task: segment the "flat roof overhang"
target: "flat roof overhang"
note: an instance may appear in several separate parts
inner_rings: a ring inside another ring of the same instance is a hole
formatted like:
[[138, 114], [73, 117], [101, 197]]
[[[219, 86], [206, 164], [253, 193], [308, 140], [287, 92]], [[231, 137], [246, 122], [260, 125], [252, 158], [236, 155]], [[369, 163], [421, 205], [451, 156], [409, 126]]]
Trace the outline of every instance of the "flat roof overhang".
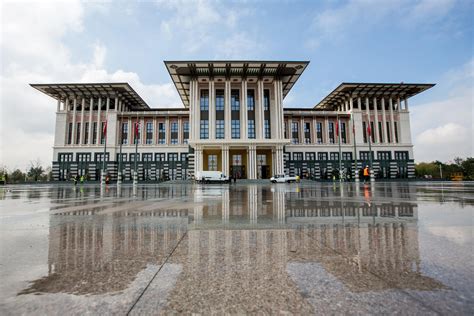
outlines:
[[229, 79], [232, 77], [238, 77], [243, 78], [254, 77], [261, 78], [266, 77], [281, 78], [283, 85], [283, 98], [288, 94], [309, 63], [309, 61], [231, 61], [221, 60], [223, 61], [164, 61], [166, 67], [177, 90], [185, 107], [189, 107], [189, 98], [190, 82], [193, 78], [206, 77], [212, 78], [217, 77], [223, 77]]
[[125, 104], [129, 106], [131, 110], [146, 110], [151, 108], [147, 104], [128, 83], [56, 83], [54, 84], [29, 84], [34, 88], [47, 95], [57, 100], [63, 100], [67, 97], [75, 96], [78, 97], [120, 97]]
[[364, 97], [379, 97], [400, 96], [404, 98], [409, 98], [426, 90], [434, 86], [436, 84], [405, 83], [351, 83], [343, 82], [335, 89], [315, 106], [314, 109], [319, 110], [332, 110], [347, 99], [348, 96], [357, 97], [359, 96]]

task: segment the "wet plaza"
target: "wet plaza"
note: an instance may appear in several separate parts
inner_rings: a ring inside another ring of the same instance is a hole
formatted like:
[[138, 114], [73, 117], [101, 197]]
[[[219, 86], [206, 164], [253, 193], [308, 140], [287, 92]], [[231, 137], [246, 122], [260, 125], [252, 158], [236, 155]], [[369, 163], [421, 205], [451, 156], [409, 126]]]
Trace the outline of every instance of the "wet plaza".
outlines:
[[412, 314], [474, 314], [473, 218], [474, 212], [474, 184], [423, 182], [390, 182], [370, 184], [304, 182], [297, 184], [271, 184], [262, 182], [225, 185], [200, 185], [188, 183], [166, 183], [154, 185], [122, 186], [110, 185], [102, 191], [98, 185], [70, 185], [8, 186], [0, 189], [1, 251], [0, 314], [5, 315], [28, 314], [42, 315], [87, 314], [243, 314], [247, 313], [274, 314], [279, 313], [302, 314], [372, 314], [389, 313]]

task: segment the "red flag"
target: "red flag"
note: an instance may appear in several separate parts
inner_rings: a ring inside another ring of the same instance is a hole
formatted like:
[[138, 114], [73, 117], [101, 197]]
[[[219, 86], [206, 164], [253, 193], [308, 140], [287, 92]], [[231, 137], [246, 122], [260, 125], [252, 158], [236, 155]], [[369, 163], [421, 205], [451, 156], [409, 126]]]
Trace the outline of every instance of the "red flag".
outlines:
[[336, 129], [336, 137], [340, 136], [339, 135], [339, 120], [337, 120]]
[[370, 122], [368, 122], [367, 126], [367, 130], [368, 136], [371, 136], [371, 131]]
[[107, 121], [105, 121], [104, 123], [103, 130], [103, 134], [105, 138], [107, 131]]
[[135, 125], [135, 138], [138, 138], [139, 132], [139, 124], [140, 126], [139, 122], [136, 122]]

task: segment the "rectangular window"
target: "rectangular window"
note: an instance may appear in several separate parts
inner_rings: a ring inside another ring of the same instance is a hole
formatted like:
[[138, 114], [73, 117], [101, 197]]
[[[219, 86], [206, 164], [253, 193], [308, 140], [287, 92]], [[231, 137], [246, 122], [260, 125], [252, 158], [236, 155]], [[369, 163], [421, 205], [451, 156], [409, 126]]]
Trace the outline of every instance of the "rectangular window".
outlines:
[[178, 161], [178, 153], [168, 153], [168, 161]]
[[73, 154], [71, 153], [59, 153], [58, 156], [58, 161], [61, 162], [71, 162], [73, 159]]
[[216, 120], [216, 139], [224, 139], [224, 132], [225, 134], [224, 125], [224, 120]]
[[200, 105], [200, 110], [203, 111], [208, 111], [209, 109], [209, 91], [207, 90], [201, 90]]
[[267, 89], [265, 89], [264, 92], [264, 97], [263, 101], [264, 105], [264, 111], [269, 111], [270, 107], [270, 91]]
[[[95, 153], [95, 157], [94, 157], [96, 162], [103, 162], [104, 160], [104, 153]], [[109, 153], [106, 153], [105, 160], [106, 162], [109, 161]]]
[[239, 90], [231, 90], [231, 110], [234, 111], [239, 111], [240, 109], [240, 101]]
[[370, 123], [371, 133], [370, 131], [371, 138], [371, 142], [374, 143], [375, 141], [375, 136], [374, 123], [372, 120]]
[[[130, 153], [129, 157], [130, 155], [130, 162], [134, 162], [135, 160], [135, 153]], [[137, 161], [139, 161], [139, 154], [136, 155], [138, 159]]]
[[335, 142], [335, 137], [334, 122], [329, 122], [328, 131], [329, 129], [329, 143], [334, 144]]
[[288, 139], [288, 126], [287, 121], [284, 121], [284, 138], [287, 139]]
[[317, 142], [318, 144], [322, 144], [323, 140], [322, 126], [322, 122], [317, 122], [316, 125], [316, 130]]
[[75, 144], [80, 144], [80, 140], [81, 128], [81, 123], [76, 123], [76, 137]]
[[383, 133], [383, 123], [379, 121], [378, 124], [379, 138], [380, 142], [384, 142]]
[[187, 144], [189, 139], [189, 123], [190, 122], [187, 121], [183, 122], [183, 140], [185, 144]]
[[248, 120], [248, 138], [251, 139], [255, 139], [255, 121], [253, 120]]
[[344, 144], [348, 143], [347, 142], [346, 128], [346, 124], [345, 122], [341, 122], [340, 125], [341, 141]]
[[303, 153], [299, 152], [294, 152], [293, 155], [293, 160], [300, 161], [304, 160], [303, 159]]
[[178, 122], [174, 121], [171, 124], [171, 144], [178, 144]]
[[76, 157], [76, 161], [79, 162], [90, 162], [91, 160], [91, 154], [89, 153], [77, 153]]
[[88, 144], [89, 132], [89, 122], [85, 122], [84, 131], [84, 144]]
[[217, 171], [217, 155], [213, 154], [209, 154], [208, 157], [208, 170], [211, 171]]
[[330, 152], [330, 160], [339, 160], [339, 153], [337, 152]]
[[314, 161], [315, 159], [315, 153], [313, 152], [307, 152], [306, 154], [305, 152], [305, 157], [306, 155], [305, 159], [310, 161]]
[[395, 151], [395, 159], [397, 160], [401, 160], [405, 161], [409, 159], [408, 151]]
[[304, 125], [304, 140], [305, 144], [307, 144], [311, 143], [311, 127], [310, 129], [311, 124], [309, 122], [305, 122]]
[[73, 123], [69, 123], [68, 128], [67, 144], [69, 144], [70, 145], [72, 141], [72, 133]]
[[254, 91], [253, 89], [248, 89], [247, 92], [247, 107], [248, 111], [254, 111], [255, 106], [255, 102]]
[[367, 124], [366, 122], [362, 122], [363, 128], [362, 126], [363, 130], [363, 139], [364, 143], [367, 143], [368, 142], [367, 133]]
[[209, 121], [207, 120], [201, 120], [200, 123], [200, 139], [208, 139], [209, 137]]
[[292, 139], [291, 143], [294, 144], [298, 144], [299, 140], [299, 133], [298, 122], [292, 122], [291, 125], [291, 129]]
[[318, 152], [318, 160], [324, 160], [322, 161], [328, 160], [328, 154], [324, 152], [320, 152], [319, 154]]
[[153, 154], [151, 153], [143, 153], [142, 156], [142, 161], [147, 162], [151, 162], [153, 159]]
[[236, 155], [232, 155], [232, 166], [241, 166], [242, 164], [242, 156], [238, 154]]
[[264, 124], [265, 136], [266, 139], [270, 139], [271, 138], [271, 134], [270, 121], [268, 120], [264, 120]]
[[224, 98], [224, 90], [220, 89], [219, 89], [217, 90], [216, 91], [216, 111], [224, 111], [224, 103], [225, 105]]
[[183, 161], [183, 162], [188, 160], [188, 153], [181, 153], [180, 156], [180, 160]]
[[232, 120], [231, 123], [231, 137], [234, 139], [239, 139], [240, 137], [240, 121], [238, 120]]
[[165, 161], [165, 153], [155, 153], [155, 161], [160, 162]]
[[158, 124], [158, 144], [165, 144], [166, 142], [166, 136], [165, 123], [161, 122], [159, 123]]
[[391, 160], [391, 152], [389, 151], [378, 151], [377, 154], [377, 159], [380, 160], [385, 160], [383, 161]]
[[122, 144], [128, 144], [128, 122], [123, 122], [122, 125], [122, 131], [121, 136], [122, 140]]
[[93, 122], [92, 139], [92, 144], [96, 144], [97, 142], [97, 126], [98, 126], [97, 122]]
[[391, 133], [390, 122], [386, 122], [386, 126], [387, 138], [387, 142], [390, 143], [391, 143]]
[[[360, 159], [364, 161], [369, 161], [370, 159], [369, 151], [361, 151], [359, 155], [360, 155]], [[373, 157], [373, 151], [372, 153], [372, 159]]]
[[152, 144], [153, 142], [153, 123], [151, 122], [147, 122], [146, 125], [146, 144]]
[[127, 155], [126, 153], [122, 153], [120, 157], [120, 155], [118, 152], [117, 157], [117, 162], [121, 161], [120, 160], [120, 158], [122, 162], [126, 162], [128, 161], [127, 159]]
[[347, 161], [351, 161], [352, 159], [352, 153], [350, 152], [342, 152], [342, 160]]
[[398, 130], [398, 126], [397, 122], [394, 122], [394, 130], [395, 142], [398, 143], [399, 143]]

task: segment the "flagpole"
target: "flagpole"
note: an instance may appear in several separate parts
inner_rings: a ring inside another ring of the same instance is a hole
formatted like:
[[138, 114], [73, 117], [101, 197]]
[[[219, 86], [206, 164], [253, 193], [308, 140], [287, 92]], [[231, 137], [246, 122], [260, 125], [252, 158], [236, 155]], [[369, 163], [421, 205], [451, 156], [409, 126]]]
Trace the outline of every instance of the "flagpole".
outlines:
[[353, 113], [351, 113], [352, 122], [353, 140], [354, 148], [355, 166], [355, 181], [357, 181], [359, 176], [358, 172], [358, 168], [357, 151], [356, 141], [355, 130], [355, 122]]
[[135, 127], [135, 154], [134, 165], [134, 169], [135, 177], [138, 177], [137, 167], [138, 153], [138, 133], [139, 129], [138, 116], [138, 111], [137, 113], [137, 119]]
[[106, 158], [106, 152], [107, 138], [106, 134], [107, 130], [107, 121], [105, 121], [105, 124], [103, 129], [102, 132], [104, 135], [104, 148], [103, 165], [103, 170], [105, 174], [106, 168], [106, 162], [105, 164]]
[[123, 136], [123, 132], [122, 128], [124, 127], [121, 127], [120, 130], [120, 141], [119, 158], [119, 165], [118, 169], [119, 169], [117, 177], [120, 183], [122, 182], [122, 150]]
[[370, 177], [372, 179], [373, 170], [372, 169], [373, 164], [372, 157], [371, 141], [372, 133], [370, 118], [369, 114], [367, 114], [368, 120], [368, 126], [367, 130], [369, 131], [368, 136], [369, 151], [369, 155]]
[[339, 117], [337, 115], [337, 122], [338, 138], [339, 156], [339, 179], [341, 183], [342, 181], [342, 159], [341, 142], [341, 134]]

